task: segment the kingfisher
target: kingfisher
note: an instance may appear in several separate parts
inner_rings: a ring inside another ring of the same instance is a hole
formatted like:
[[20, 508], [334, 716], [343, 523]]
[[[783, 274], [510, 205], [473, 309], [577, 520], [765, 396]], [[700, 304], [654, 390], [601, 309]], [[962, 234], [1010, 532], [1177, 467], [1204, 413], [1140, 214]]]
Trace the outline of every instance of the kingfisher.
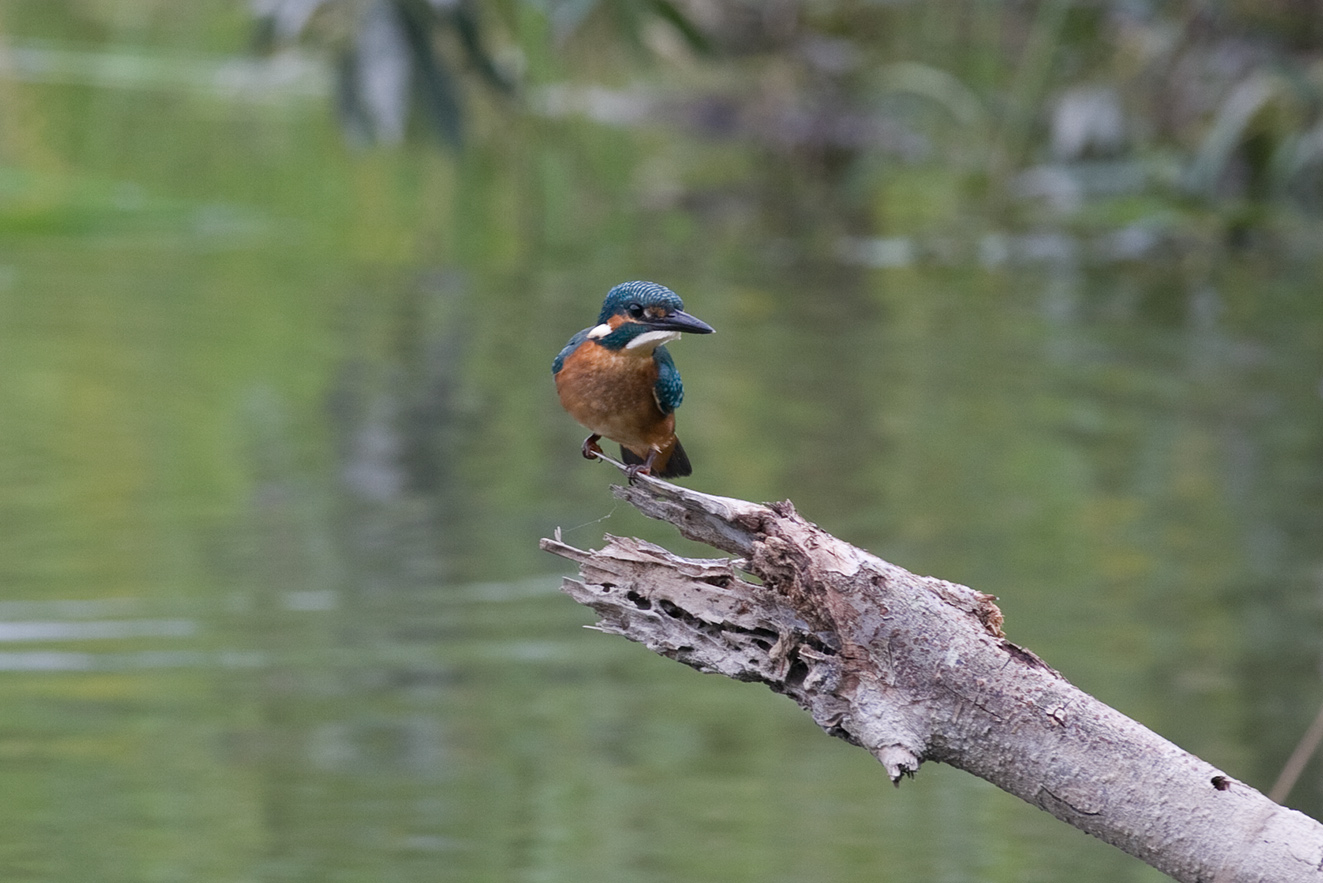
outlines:
[[681, 377], [665, 344], [681, 338], [681, 332], [712, 333], [714, 328], [684, 311], [681, 298], [665, 286], [644, 280], [618, 284], [607, 293], [596, 325], [576, 333], [553, 361], [552, 371], [562, 407], [591, 432], [582, 445], [583, 457], [593, 459], [603, 451], [597, 442], [604, 437], [619, 443], [630, 481], [641, 474], [665, 478], [686, 476], [693, 472], [687, 454], [675, 434], [675, 410], [684, 399]]

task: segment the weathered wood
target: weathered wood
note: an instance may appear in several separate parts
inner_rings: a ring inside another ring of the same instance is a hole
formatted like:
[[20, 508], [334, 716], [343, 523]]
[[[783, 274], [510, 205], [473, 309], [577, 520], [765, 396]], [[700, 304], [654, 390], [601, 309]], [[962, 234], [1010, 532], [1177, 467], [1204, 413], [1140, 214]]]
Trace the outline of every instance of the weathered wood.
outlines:
[[1181, 880], [1225, 883], [1323, 881], [1323, 826], [1297, 811], [1289, 810], [1074, 687], [1038, 657], [1005, 639], [994, 598], [960, 585], [911, 573], [837, 539], [797, 515], [789, 502], [766, 505], [707, 495], [641, 475], [634, 485], [614, 487], [614, 492], [651, 517], [672, 522], [685, 536], [737, 555], [740, 559], [685, 559], [644, 541], [607, 537], [605, 548], [591, 553], [545, 538], [541, 547], [578, 563], [581, 578], [564, 580], [563, 591], [598, 612], [601, 631], [619, 634], [702, 671], [763, 683], [797, 701], [825, 731], [872, 752], [895, 783], [930, 760], [962, 768]]

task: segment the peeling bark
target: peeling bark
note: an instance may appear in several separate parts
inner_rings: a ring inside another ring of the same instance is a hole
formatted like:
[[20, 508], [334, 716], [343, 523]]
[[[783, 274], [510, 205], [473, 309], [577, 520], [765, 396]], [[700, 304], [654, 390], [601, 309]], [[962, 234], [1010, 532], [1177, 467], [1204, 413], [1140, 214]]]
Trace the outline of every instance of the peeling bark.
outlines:
[[629, 638], [698, 670], [764, 684], [798, 702], [826, 732], [871, 752], [894, 783], [915, 773], [923, 761], [938, 761], [966, 770], [1182, 881], [1213, 883], [1323, 881], [1323, 824], [1285, 808], [1071, 685], [1037, 656], [1005, 639], [995, 598], [950, 582], [918, 576], [833, 537], [797, 515], [789, 502], [766, 505], [703, 494], [645, 476], [613, 491], [647, 515], [673, 523], [684, 535], [740, 557], [736, 559], [683, 559], [651, 543], [608, 536], [605, 548], [589, 552], [546, 538], [541, 547], [578, 563], [580, 579], [566, 578], [562, 590], [600, 616], [597, 629]]

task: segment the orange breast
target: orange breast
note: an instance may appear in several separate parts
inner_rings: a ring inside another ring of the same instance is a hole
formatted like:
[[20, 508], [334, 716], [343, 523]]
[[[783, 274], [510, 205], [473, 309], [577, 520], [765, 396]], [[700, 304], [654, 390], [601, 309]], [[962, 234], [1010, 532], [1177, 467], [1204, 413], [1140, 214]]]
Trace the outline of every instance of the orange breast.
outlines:
[[590, 340], [579, 346], [565, 361], [555, 380], [561, 404], [577, 421], [593, 432], [623, 445], [644, 458], [650, 450], [667, 451], [674, 442], [674, 414], [663, 414], [657, 404], [654, 392], [657, 370], [651, 354], [626, 350], [612, 351]]

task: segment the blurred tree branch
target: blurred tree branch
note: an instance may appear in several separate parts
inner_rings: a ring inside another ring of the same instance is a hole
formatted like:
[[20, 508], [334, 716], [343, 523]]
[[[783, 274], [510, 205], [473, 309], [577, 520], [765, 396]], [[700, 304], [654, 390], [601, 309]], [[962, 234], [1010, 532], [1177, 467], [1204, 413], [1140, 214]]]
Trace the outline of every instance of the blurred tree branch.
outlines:
[[[399, 143], [406, 137], [415, 119], [429, 125], [449, 147], [459, 147], [463, 140], [464, 116], [461, 85], [468, 74], [501, 95], [515, 92], [515, 78], [502, 69], [487, 48], [486, 32], [476, 0], [253, 0], [256, 48], [263, 52], [304, 40], [331, 50], [336, 60], [336, 106], [347, 137], [357, 143]], [[610, 0], [622, 35], [641, 46], [643, 22], [651, 18], [667, 23], [694, 49], [705, 52], [707, 45], [702, 33], [672, 0]], [[562, 30], [575, 28], [601, 1], [567, 2], [553, 3], [553, 18], [559, 18]]]
[[398, 143], [404, 139], [414, 117], [430, 126], [448, 146], [458, 147], [463, 137], [462, 72], [472, 71], [482, 83], [503, 94], [513, 92], [513, 80], [503, 73], [485, 47], [476, 4], [472, 0], [253, 0], [256, 20], [255, 42], [260, 52], [305, 39], [329, 47], [335, 56], [337, 109], [347, 137], [358, 143]]

